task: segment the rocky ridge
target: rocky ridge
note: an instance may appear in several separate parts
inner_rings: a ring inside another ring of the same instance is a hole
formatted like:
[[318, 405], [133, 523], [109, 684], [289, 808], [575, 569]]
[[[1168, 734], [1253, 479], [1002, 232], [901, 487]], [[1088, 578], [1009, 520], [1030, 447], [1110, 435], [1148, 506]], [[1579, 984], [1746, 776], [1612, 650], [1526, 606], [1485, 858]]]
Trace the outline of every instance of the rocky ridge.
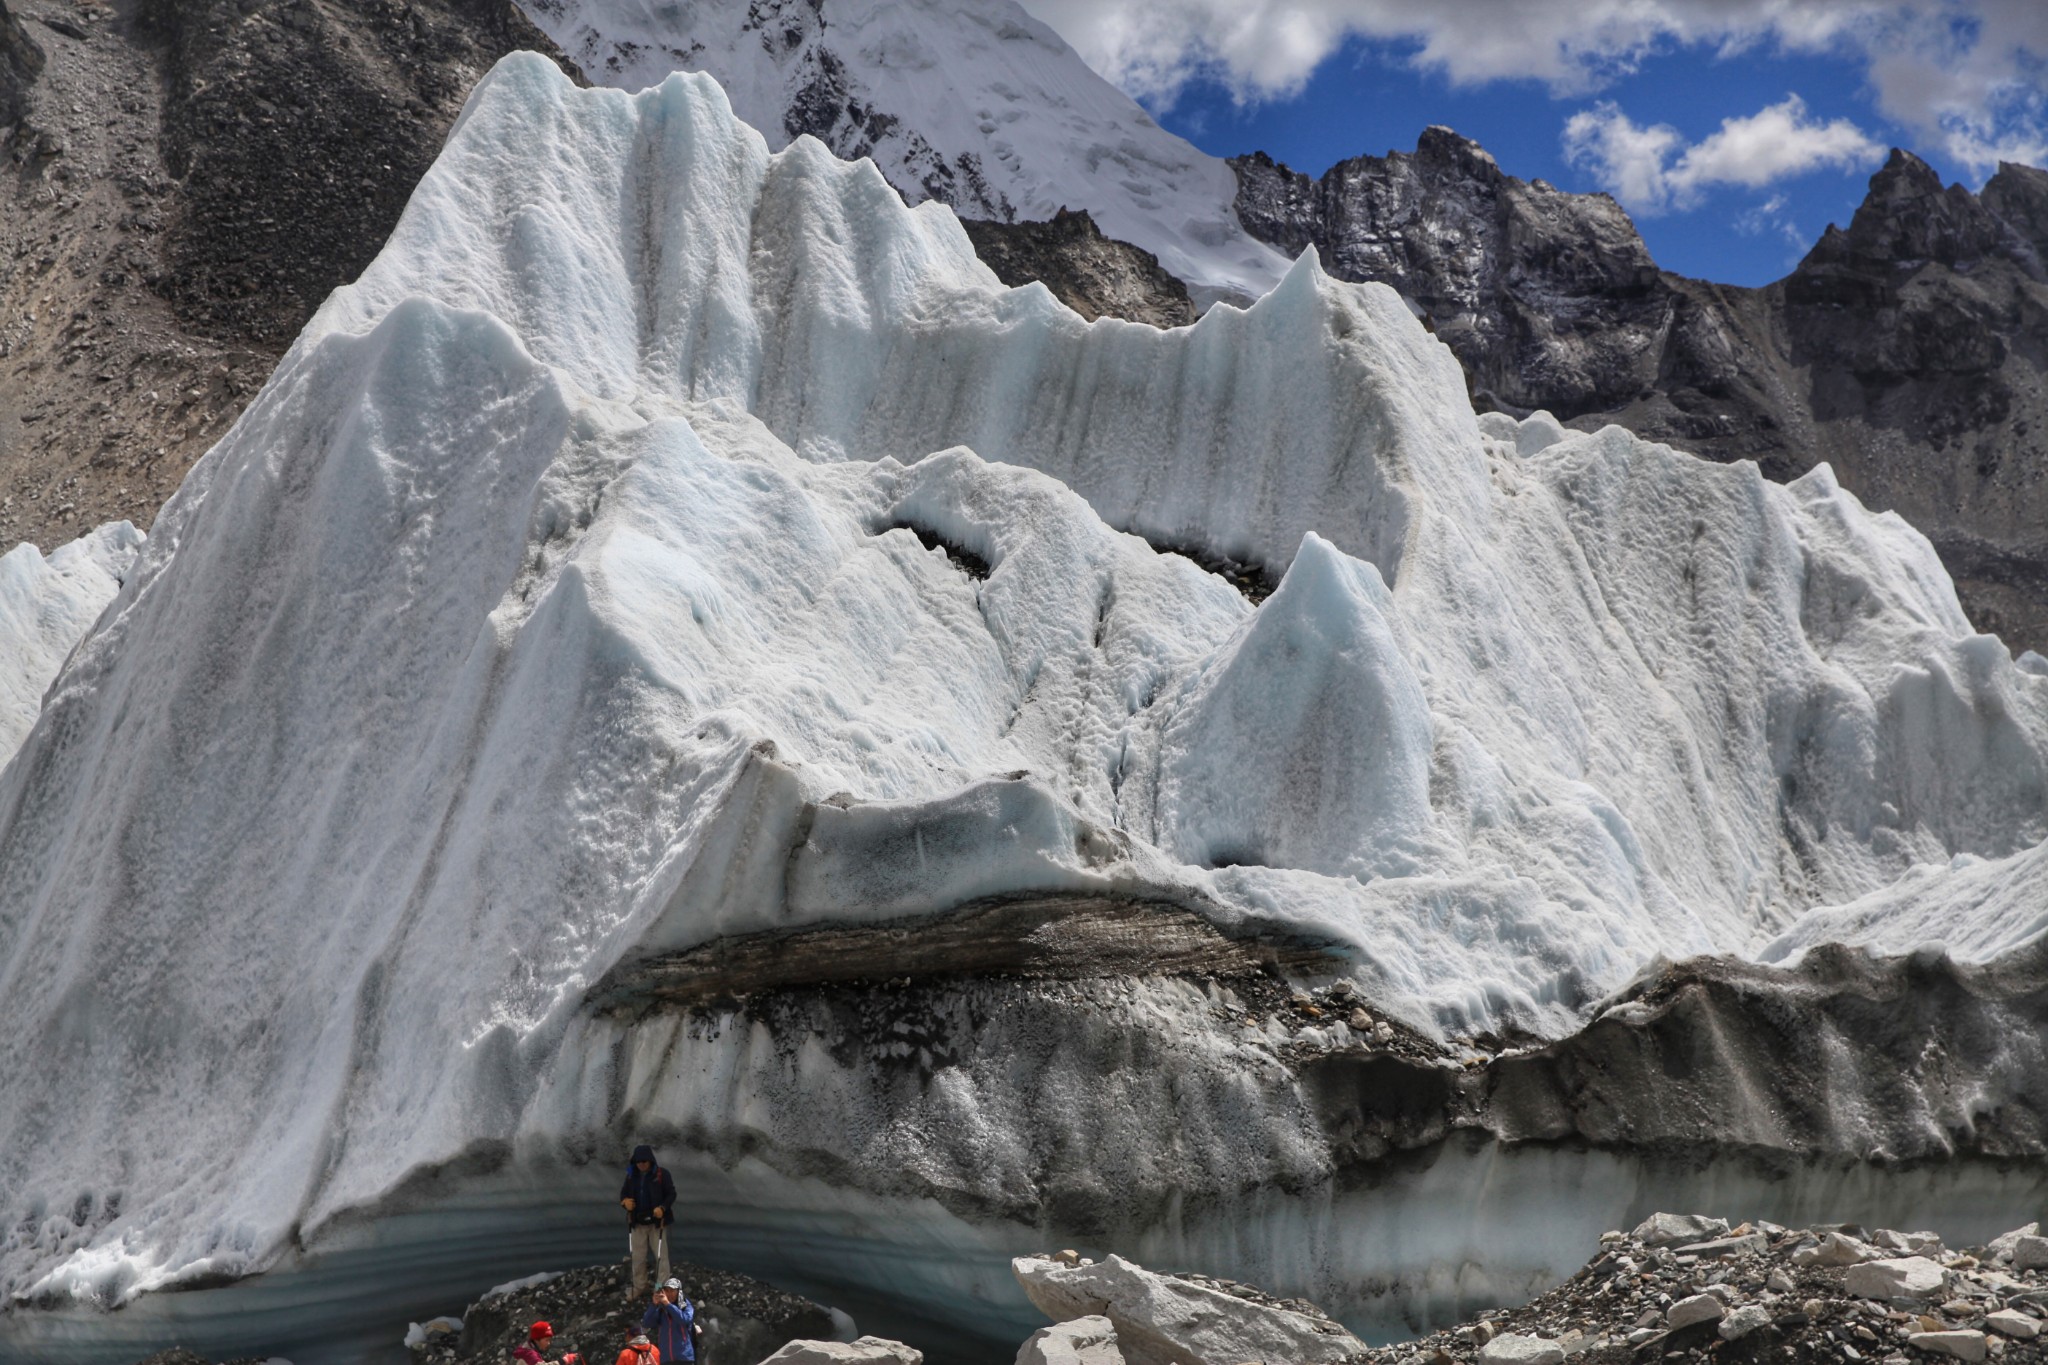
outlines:
[[1034, 281], [1043, 282], [1059, 300], [1087, 320], [1112, 316], [1165, 328], [1193, 324], [1197, 315], [1186, 286], [1161, 267], [1156, 256], [1137, 247], [1104, 236], [1088, 212], [1062, 209], [1051, 220], [1015, 222], [966, 219], [962, 222], [980, 257], [1005, 284], [1015, 287]]
[[1974, 624], [2022, 649], [2048, 646], [2048, 371], [2048, 172], [2009, 163], [1975, 196], [1901, 150], [1872, 178], [1869, 195], [1847, 228], [1830, 228], [1788, 278], [1759, 290], [1707, 283], [1659, 269], [1625, 211], [1606, 194], [1581, 195], [1510, 176], [1478, 145], [1444, 128], [1429, 128], [1412, 152], [1352, 158], [1314, 179], [1258, 154], [1236, 158], [1239, 216], [1253, 235], [1291, 253], [1315, 245], [1332, 275], [1394, 286], [1461, 359], [1477, 406], [1521, 415], [1543, 408], [1583, 430], [1611, 422], [1716, 460], [1755, 459], [1774, 480], [1793, 479], [1824, 460], [1868, 506], [1898, 511], [1936, 543]]

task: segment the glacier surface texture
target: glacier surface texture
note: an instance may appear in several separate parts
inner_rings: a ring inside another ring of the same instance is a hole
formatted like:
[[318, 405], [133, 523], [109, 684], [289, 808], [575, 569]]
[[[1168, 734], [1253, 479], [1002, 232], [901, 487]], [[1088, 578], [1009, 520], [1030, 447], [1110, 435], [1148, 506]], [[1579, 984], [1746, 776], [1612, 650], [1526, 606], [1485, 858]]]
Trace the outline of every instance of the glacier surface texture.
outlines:
[[[2048, 817], [2048, 682], [1969, 627], [1929, 544], [1895, 516], [1869, 514], [1822, 469], [1787, 487], [1630, 437], [1473, 416], [1456, 363], [1387, 288], [1332, 282], [1305, 256], [1270, 295], [1175, 331], [1074, 317], [1040, 287], [1000, 287], [943, 204], [906, 205], [882, 174], [803, 137], [773, 152], [707, 76], [678, 74], [639, 92], [576, 89], [543, 59], [513, 55], [484, 79], [382, 255], [324, 306], [231, 434], [194, 469], [60, 674], [0, 788], [0, 1295], [107, 1300], [289, 1264], [465, 1178], [593, 1196], [635, 1133], [746, 1220], [795, 1219], [778, 1255], [813, 1272], [967, 1278], [962, 1247], [995, 1269], [1105, 1191], [1130, 1191], [1118, 1249], [1160, 1263], [1217, 1252], [1246, 1278], [1303, 1288], [1365, 1281], [1404, 1241], [1356, 1236], [1283, 1195], [1329, 1163], [1269, 1096], [1272, 1055], [1191, 1022], [1162, 1060], [1118, 1060], [1119, 1034], [1025, 1015], [969, 1022], [1027, 1062], [951, 1065], [938, 1043], [896, 1036], [894, 1071], [834, 1052], [826, 1023], [595, 1005], [607, 982], [741, 935], [912, 924], [912, 939], [991, 903], [1164, 907], [1233, 942], [1302, 945], [1416, 1039], [1568, 1038], [1650, 963], [1708, 953], [1793, 964], [1827, 940], [1991, 965], [2038, 944]], [[1101, 987], [1100, 1018], [1199, 1020], [1202, 992], [1173, 979]], [[1278, 587], [1258, 606], [1170, 545], [1264, 565]], [[1414, 1261], [1491, 1255], [1482, 1226], [1456, 1248], [1409, 1228]], [[1454, 1161], [1417, 1188], [1464, 1189]], [[1208, 1193], [1242, 1220], [1181, 1206]]]

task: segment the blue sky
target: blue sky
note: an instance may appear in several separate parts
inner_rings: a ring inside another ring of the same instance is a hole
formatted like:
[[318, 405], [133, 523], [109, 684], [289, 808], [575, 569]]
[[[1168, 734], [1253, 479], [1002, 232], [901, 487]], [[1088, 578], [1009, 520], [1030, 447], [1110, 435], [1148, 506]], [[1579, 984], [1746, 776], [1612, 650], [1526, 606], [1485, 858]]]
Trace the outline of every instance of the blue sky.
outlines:
[[[1313, 175], [1354, 154], [1413, 150], [1417, 135], [1427, 124], [1442, 123], [1484, 145], [1508, 173], [1584, 192], [1604, 189], [1599, 165], [1567, 163], [1563, 133], [1571, 115], [1613, 105], [1640, 126], [1669, 125], [1691, 144], [1713, 135], [1725, 117], [1746, 117], [1797, 94], [1814, 122], [1849, 118], [1878, 146], [1905, 145], [1930, 161], [1948, 179], [1976, 179], [1877, 114], [1861, 71], [1849, 60], [1752, 52], [1728, 57], [1685, 51], [1655, 56], [1595, 94], [1559, 98], [1531, 79], [1455, 89], [1442, 74], [1419, 71], [1381, 44], [1352, 40], [1324, 62], [1299, 94], [1244, 106], [1214, 78], [1196, 78], [1172, 102], [1146, 101], [1163, 125], [1219, 156], [1258, 149]], [[1682, 273], [1729, 283], [1760, 284], [1783, 276], [1831, 221], [1847, 225], [1882, 151], [1754, 187], [1705, 185], [1697, 202], [1633, 215], [1659, 264]]]
[[[1322, 64], [1299, 95], [1245, 106], [1212, 78], [1192, 81], [1169, 107], [1148, 101], [1161, 123], [1210, 152], [1225, 156], [1258, 149], [1313, 175], [1354, 154], [1412, 150], [1422, 127], [1444, 124], [1485, 146], [1507, 173], [1580, 191], [1605, 189], [1598, 165], [1567, 164], [1562, 131], [1571, 115], [1612, 104], [1639, 125], [1669, 125], [1691, 144], [1713, 135], [1724, 117], [1746, 117], [1797, 94], [1817, 122], [1848, 117], [1881, 146], [1907, 145], [1953, 180], [1968, 174], [1875, 114], [1861, 72], [1848, 61], [1752, 54], [1719, 59], [1698, 52], [1657, 56], [1594, 95], [1556, 98], [1539, 82], [1524, 80], [1457, 89], [1439, 74], [1418, 71], [1378, 45], [1353, 40]], [[1783, 276], [1830, 221], [1846, 225], [1883, 153], [1829, 165], [1758, 188], [1724, 185], [1703, 186], [1697, 203], [1633, 215], [1660, 266], [1683, 273], [1729, 283], [1760, 284]]]
[[1724, 283], [1761, 284], [1785, 275], [1830, 222], [1846, 224], [1890, 146], [1906, 146], [1950, 179], [1978, 187], [2001, 158], [2048, 162], [2048, 0], [1430, 0], [1022, 0], [1100, 72], [1140, 100], [1164, 125], [1218, 156], [1260, 150], [1313, 175], [1348, 156], [1411, 150], [1425, 125], [1443, 123], [1484, 145], [1508, 173], [1578, 191], [1610, 190], [1625, 204], [1663, 267]]

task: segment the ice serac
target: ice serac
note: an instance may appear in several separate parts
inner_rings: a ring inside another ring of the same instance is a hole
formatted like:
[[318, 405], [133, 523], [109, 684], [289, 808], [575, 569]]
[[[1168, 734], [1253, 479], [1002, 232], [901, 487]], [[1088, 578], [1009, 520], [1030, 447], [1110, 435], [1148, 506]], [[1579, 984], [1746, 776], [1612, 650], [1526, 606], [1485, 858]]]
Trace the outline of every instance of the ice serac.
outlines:
[[[1307, 257], [1268, 296], [1173, 331], [1075, 316], [1039, 287], [1003, 289], [943, 204], [906, 205], [880, 172], [802, 137], [773, 154], [707, 76], [675, 75], [644, 91], [579, 90], [542, 58], [508, 57], [482, 82], [378, 261], [323, 306], [259, 398], [168, 506], [111, 608], [70, 657], [0, 794], [0, 1294], [110, 1298], [378, 1246], [392, 1263], [485, 1271], [456, 1233], [516, 1196], [534, 1204], [485, 1250], [509, 1258], [587, 1228], [614, 1149], [651, 1135], [698, 1195], [696, 1236], [764, 1268], [950, 1306], [961, 1331], [1022, 1339], [1007, 1256], [1073, 1229], [1162, 1263], [1206, 1262], [1381, 1323], [1536, 1281], [1579, 1249], [1557, 1227], [1644, 1214], [1673, 1178], [1731, 1182], [1699, 1144], [1719, 1140], [1769, 1166], [1768, 1198], [1812, 1221], [1843, 1188], [1889, 1217], [1940, 1184], [1957, 1218], [2008, 1205], [2036, 1168], [1943, 1161], [2041, 1152], [2037, 931], [1981, 877], [1944, 882], [1952, 960], [1883, 968], [1840, 950], [1668, 976], [1659, 958], [1757, 954], [1833, 912], [1875, 953], [1919, 948], [1925, 924], [1865, 910], [1935, 864], [2036, 859], [2047, 825], [2048, 680], [1969, 631], [1927, 542], [1814, 473], [1786, 488], [1628, 436], [1474, 419], [1455, 363], [1387, 288], [1333, 282]], [[1271, 974], [1346, 986], [1384, 1029], [1297, 1009]], [[1388, 1242], [1374, 1220], [1450, 1199], [1471, 1216]], [[1202, 560], [1255, 562], [1279, 583], [1257, 607]], [[1467, 1068], [1469, 1043], [1510, 1033], [1533, 1049]], [[1869, 1153], [1897, 1154], [1922, 1185], [1886, 1184]], [[1936, 1040], [1966, 1030], [2002, 1045], [1944, 1053]], [[1387, 1183], [1346, 1176], [1417, 1152]]]
[[119, 589], [142, 543], [143, 534], [126, 521], [104, 525], [44, 556], [35, 545], [24, 543], [0, 558], [0, 765], [16, 751], [41, 712], [44, 694], [66, 657]]
[[803, 134], [815, 137], [844, 159], [870, 158], [911, 203], [938, 199], [966, 218], [1004, 222], [1050, 220], [1063, 208], [1087, 210], [1109, 238], [1137, 244], [1193, 289], [1198, 304], [1225, 297], [1246, 301], [1267, 292], [1285, 270], [1286, 258], [1244, 232], [1233, 207], [1238, 185], [1229, 165], [1159, 127], [1136, 102], [1091, 70], [1057, 34], [1012, 0], [937, 4], [913, 0], [521, 0], [528, 14], [596, 81], [634, 91], [656, 85], [672, 70], [704, 72], [723, 84], [737, 113], [779, 149]]
[[[1181, 861], [1201, 866], [1270, 865], [1366, 879], [1393, 870], [1413, 870], [1431, 822], [1428, 797], [1431, 730], [1427, 700], [1389, 625], [1393, 599], [1372, 565], [1345, 556], [1311, 532], [1279, 590], [1240, 630], [1186, 694], [1163, 735], [1157, 842]], [[1256, 753], [1263, 762], [1246, 770], [1239, 758]]]

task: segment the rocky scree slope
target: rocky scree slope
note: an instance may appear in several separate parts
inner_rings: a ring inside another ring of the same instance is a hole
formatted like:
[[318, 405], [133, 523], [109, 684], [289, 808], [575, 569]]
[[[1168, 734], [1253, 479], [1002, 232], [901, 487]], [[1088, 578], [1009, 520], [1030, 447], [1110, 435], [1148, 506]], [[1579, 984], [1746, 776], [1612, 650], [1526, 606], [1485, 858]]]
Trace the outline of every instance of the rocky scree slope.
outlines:
[[1595, 1365], [1654, 1362], [1796, 1362], [1800, 1365], [1925, 1365], [1929, 1362], [2048, 1359], [2048, 1242], [2033, 1223], [1977, 1247], [1951, 1251], [1936, 1234], [1833, 1224], [1795, 1230], [1761, 1221], [1731, 1227], [1724, 1218], [1658, 1213], [1631, 1231], [1603, 1234], [1600, 1254], [1564, 1283], [1520, 1307], [1485, 1314], [1475, 1321], [1372, 1351], [1374, 1365], [1561, 1365], [1569, 1359]]
[[1314, 245], [1334, 276], [1396, 287], [1461, 358], [1477, 405], [1521, 415], [1542, 408], [1585, 430], [1609, 421], [1714, 459], [1756, 459], [1772, 479], [1790, 480], [1824, 460], [1867, 505], [1899, 511], [1937, 545], [1973, 623], [2022, 649], [2048, 645], [2048, 197], [2048, 172], [2009, 163], [1977, 194], [1942, 183], [1922, 160], [1895, 151], [1847, 228], [1831, 228], [1788, 278], [1760, 290], [1713, 284], [1659, 270], [1624, 210], [1606, 195], [1577, 195], [1505, 174], [1482, 148], [1444, 128], [1428, 129], [1413, 152], [1351, 158], [1315, 180], [1259, 154], [1236, 158], [1239, 216], [1252, 234], [1290, 253]]
[[1087, 320], [1110, 316], [1161, 327], [1189, 325], [1197, 316], [1185, 284], [1164, 270], [1151, 252], [1104, 236], [1087, 212], [1061, 209], [1050, 220], [1009, 222], [964, 219], [962, 224], [981, 259], [1006, 284], [1015, 287], [1036, 281], [1044, 284], [1059, 300]]
[[510, 0], [9, 0], [0, 7], [0, 546], [30, 540], [49, 550], [97, 523], [125, 519], [146, 528], [191, 464], [224, 433], [327, 291], [358, 274], [381, 245], [476, 79], [507, 50], [553, 47]]

